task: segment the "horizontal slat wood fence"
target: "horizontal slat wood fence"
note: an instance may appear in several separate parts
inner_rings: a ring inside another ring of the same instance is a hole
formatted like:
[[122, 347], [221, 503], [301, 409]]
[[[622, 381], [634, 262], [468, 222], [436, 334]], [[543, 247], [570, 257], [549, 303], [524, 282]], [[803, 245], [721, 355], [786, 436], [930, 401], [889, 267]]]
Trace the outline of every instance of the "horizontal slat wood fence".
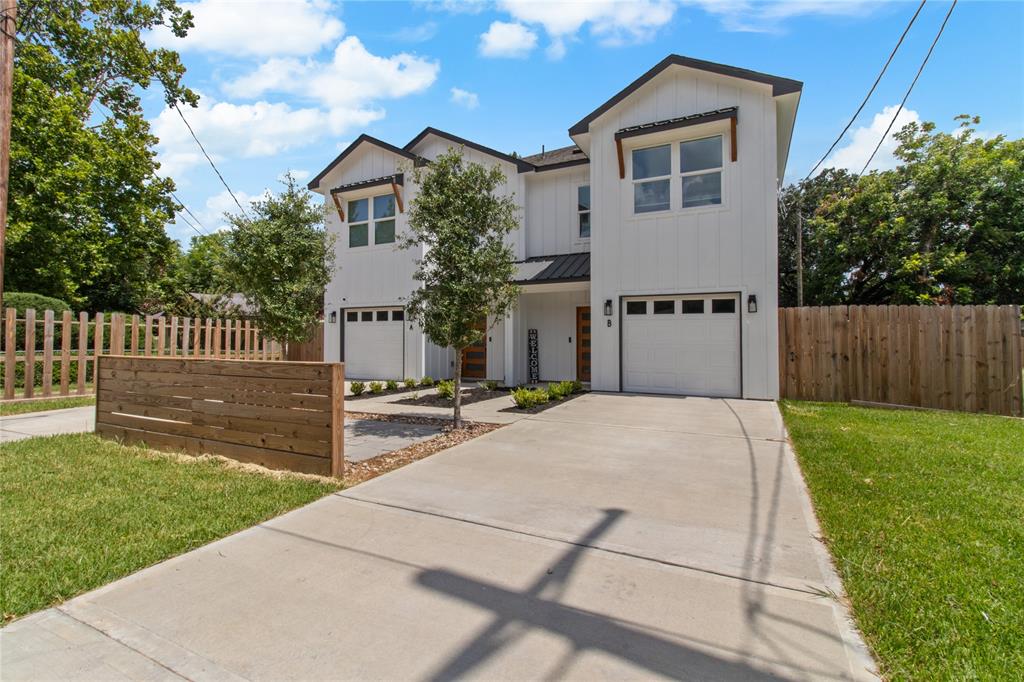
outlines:
[[1022, 357], [1024, 353], [1019, 306], [834, 306], [779, 309], [780, 391], [785, 398], [825, 401], [863, 401], [1024, 417], [1022, 402]]
[[194, 454], [210, 453], [267, 467], [321, 475], [340, 476], [343, 472], [344, 391], [343, 366], [339, 363], [313, 363], [100, 356], [98, 364], [96, 430], [98, 434], [161, 449], [178, 450]]
[[3, 400], [89, 393], [96, 376], [96, 358], [101, 354], [168, 357], [225, 358], [256, 360], [282, 360], [284, 355], [281, 345], [264, 336], [251, 320], [170, 317], [96, 313], [91, 316], [84, 312], [74, 315], [67, 311], [55, 315], [53, 311], [24, 310], [24, 316], [19, 318], [14, 308], [7, 308], [3, 320], [3, 352], [0, 356]]

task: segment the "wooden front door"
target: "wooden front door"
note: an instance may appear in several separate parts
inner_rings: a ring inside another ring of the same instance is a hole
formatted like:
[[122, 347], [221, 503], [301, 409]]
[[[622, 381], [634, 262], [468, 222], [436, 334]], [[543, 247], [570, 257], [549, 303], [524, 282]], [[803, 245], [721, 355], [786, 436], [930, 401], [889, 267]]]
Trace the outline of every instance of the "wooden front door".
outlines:
[[589, 306], [576, 308], [576, 334], [577, 340], [576, 355], [577, 377], [578, 381], [591, 382], [591, 315]]
[[470, 379], [486, 379], [486, 368], [487, 364], [486, 345], [486, 320], [483, 320], [478, 323], [477, 327], [482, 333], [480, 340], [475, 344], [467, 347], [463, 350], [462, 359], [462, 377]]

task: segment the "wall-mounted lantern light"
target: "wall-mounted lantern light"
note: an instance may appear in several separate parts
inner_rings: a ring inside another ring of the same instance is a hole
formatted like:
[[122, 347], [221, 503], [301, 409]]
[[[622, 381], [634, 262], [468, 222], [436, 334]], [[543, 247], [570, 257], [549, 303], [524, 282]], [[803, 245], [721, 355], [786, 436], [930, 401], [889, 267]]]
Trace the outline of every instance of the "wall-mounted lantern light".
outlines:
[[757, 313], [757, 300], [756, 295], [750, 294], [747, 301], [748, 313]]
[[604, 316], [612, 316], [613, 312], [613, 304], [611, 299], [606, 299], [604, 303]]
[[329, 315], [329, 323], [333, 324], [337, 322], [337, 311], [331, 311]]

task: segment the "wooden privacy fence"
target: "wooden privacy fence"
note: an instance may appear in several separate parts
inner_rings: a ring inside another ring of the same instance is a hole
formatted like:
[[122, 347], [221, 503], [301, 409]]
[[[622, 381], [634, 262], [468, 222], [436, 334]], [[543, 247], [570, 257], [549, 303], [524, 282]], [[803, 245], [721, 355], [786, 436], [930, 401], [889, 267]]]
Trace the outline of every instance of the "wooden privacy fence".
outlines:
[[309, 340], [305, 342], [288, 342], [285, 355], [285, 359], [292, 361], [304, 361], [321, 362], [324, 358], [324, 348], [323, 344], [324, 332], [324, 324], [321, 322], [314, 326]]
[[784, 398], [826, 401], [863, 401], [1015, 416], [1022, 416], [1022, 357], [1024, 353], [1019, 306], [835, 306], [779, 309], [780, 391]]
[[338, 477], [343, 473], [344, 387], [342, 364], [101, 356], [97, 386], [96, 433], [124, 441], [195, 454], [210, 453], [271, 468]]
[[20, 319], [14, 308], [7, 308], [4, 318], [2, 365], [3, 399], [88, 393], [96, 377], [96, 358], [102, 354], [182, 357], [231, 358], [257, 360], [279, 360], [284, 357], [280, 344], [266, 338], [250, 320], [170, 317], [96, 313], [91, 316], [83, 311], [76, 316], [66, 310], [58, 315], [49, 309], [39, 314], [33, 309], [26, 309]]

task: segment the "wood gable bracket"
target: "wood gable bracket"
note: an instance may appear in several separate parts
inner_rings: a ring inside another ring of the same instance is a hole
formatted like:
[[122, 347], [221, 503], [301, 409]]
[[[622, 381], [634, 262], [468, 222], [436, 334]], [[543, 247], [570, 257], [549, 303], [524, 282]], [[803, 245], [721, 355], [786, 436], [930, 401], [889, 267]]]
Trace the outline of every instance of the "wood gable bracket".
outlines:
[[622, 143], [623, 139], [634, 137], [721, 120], [730, 119], [730, 139], [731, 161], [736, 162], [738, 157], [737, 130], [738, 108], [734, 106], [717, 110], [623, 128], [616, 132], [614, 136], [616, 147], [620, 179], [625, 179], [624, 153]]
[[390, 185], [395, 196], [398, 213], [404, 213], [404, 203], [401, 189], [404, 185], [404, 173], [397, 173], [392, 175], [350, 183], [331, 189], [330, 193], [337, 212], [341, 221], [345, 222], [345, 215], [341, 198], [344, 193], [380, 186]]

